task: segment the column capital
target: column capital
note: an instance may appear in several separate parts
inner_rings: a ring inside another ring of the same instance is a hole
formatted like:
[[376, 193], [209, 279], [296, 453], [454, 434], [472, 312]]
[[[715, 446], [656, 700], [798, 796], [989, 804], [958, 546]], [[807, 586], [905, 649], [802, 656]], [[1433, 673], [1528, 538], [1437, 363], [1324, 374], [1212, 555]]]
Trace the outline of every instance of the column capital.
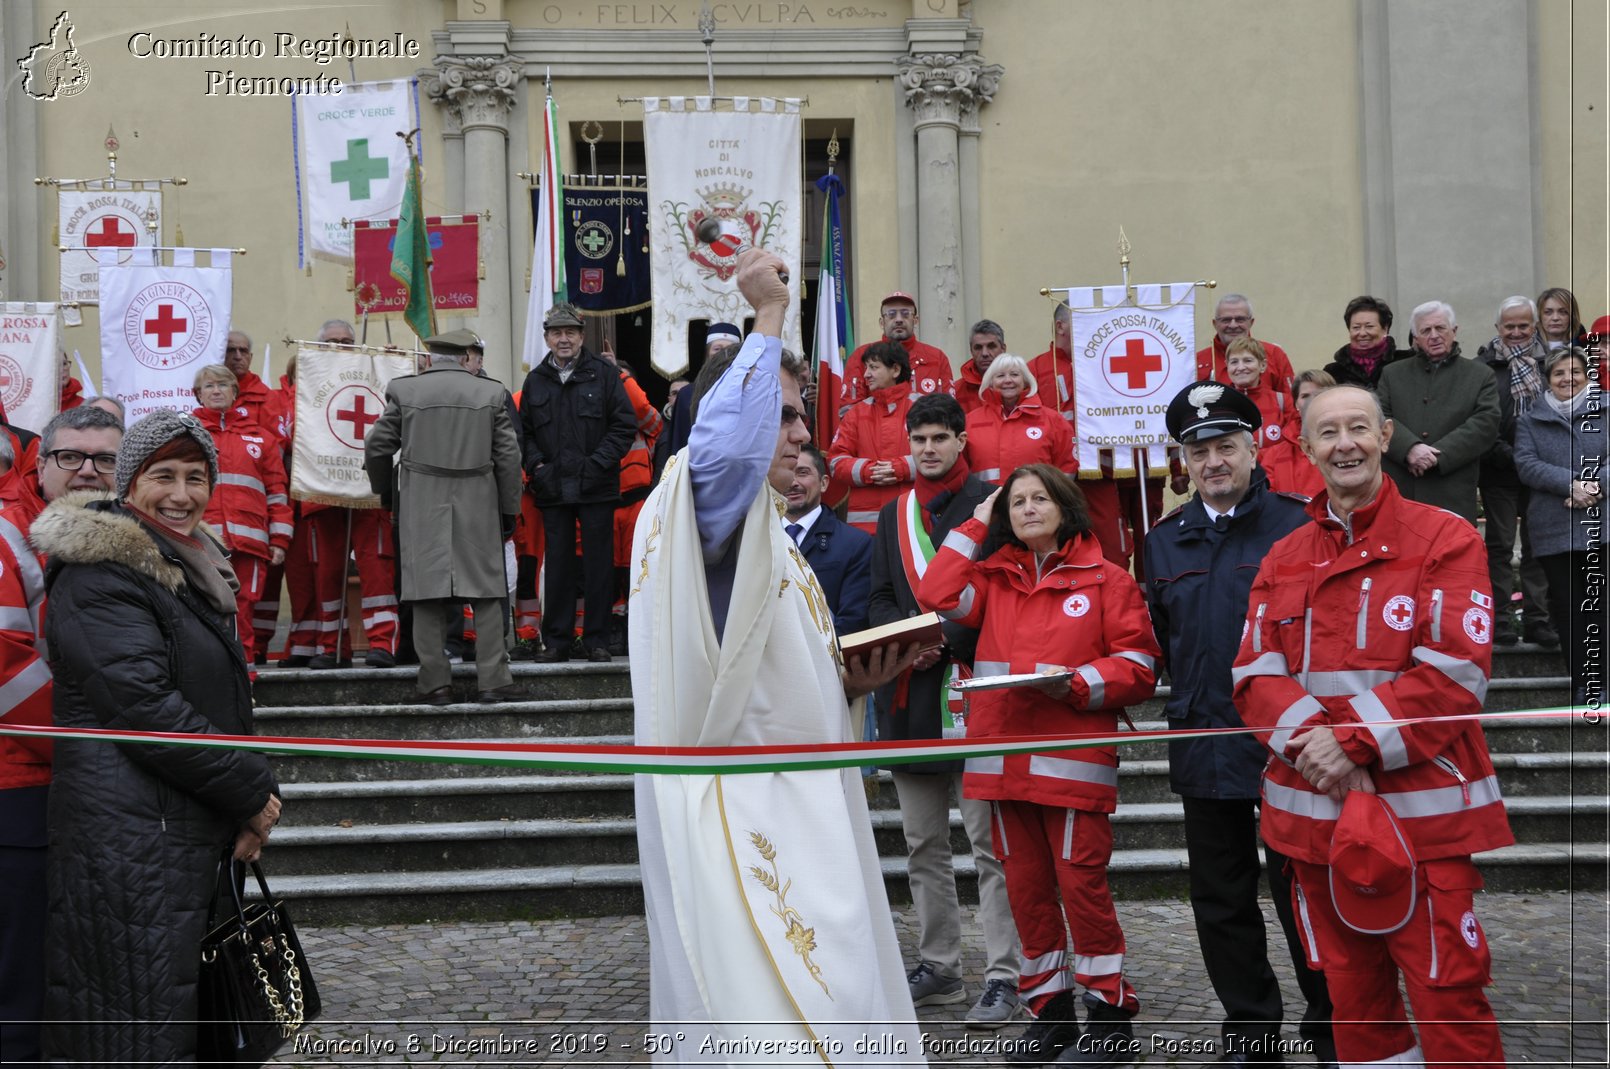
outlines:
[[523, 65], [505, 56], [437, 56], [434, 62], [436, 74], [427, 78], [425, 88], [431, 100], [444, 109], [450, 130], [454, 125], [464, 132], [479, 128], [489, 128], [507, 135], [509, 114], [515, 102], [517, 89], [524, 76]]
[[916, 127], [938, 124], [977, 131], [977, 110], [992, 99], [1005, 69], [997, 64], [987, 64], [976, 53], [922, 53], [899, 57], [896, 61], [897, 75], [905, 92], [907, 105], [914, 109]]

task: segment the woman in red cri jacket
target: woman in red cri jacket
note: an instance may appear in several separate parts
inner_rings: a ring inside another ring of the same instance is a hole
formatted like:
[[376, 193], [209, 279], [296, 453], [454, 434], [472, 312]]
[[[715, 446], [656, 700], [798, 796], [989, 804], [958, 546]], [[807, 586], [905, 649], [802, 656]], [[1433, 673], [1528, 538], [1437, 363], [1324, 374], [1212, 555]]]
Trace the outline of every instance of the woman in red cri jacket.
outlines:
[[831, 477], [836, 484], [849, 487], [847, 523], [870, 534], [875, 531], [880, 508], [914, 482], [914, 474], [905, 419], [913, 401], [910, 360], [903, 346], [895, 342], [882, 342], [869, 346], [862, 356], [867, 397], [848, 408], [828, 450]]
[[236, 627], [248, 665], [255, 656], [254, 608], [264, 594], [264, 582], [271, 565], [282, 565], [294, 530], [279, 437], [254, 422], [246, 408], [236, 405], [237, 379], [225, 365], [208, 365], [199, 370], [194, 381], [194, 393], [201, 406], [193, 413], [211, 435], [218, 453], [219, 479], [203, 518], [217, 530], [227, 547], [238, 582]]
[[[1023, 673], [1048, 673], [1046, 682], [977, 692], [970, 700], [967, 737], [1113, 733], [1122, 707], [1153, 695], [1158, 649], [1140, 590], [1127, 572], [1104, 559], [1081, 493], [1072, 480], [1050, 464], [1022, 466], [944, 542], [919, 586], [921, 605], [979, 631], [974, 678]], [[1025, 966], [1020, 978], [1020, 996], [1037, 1018], [1014, 1047], [1014, 1061], [1050, 1062], [1068, 1047], [1061, 1060], [1092, 1066], [1130, 1061], [1131, 1018], [1139, 1011], [1138, 998], [1123, 974], [1124, 941], [1106, 878], [1113, 845], [1109, 817], [1117, 805], [1117, 756], [1113, 747], [967, 760], [964, 781], [966, 796], [994, 803], [996, 853], [1001, 857]], [[1084, 987], [1089, 1024], [1081, 1038], [1072, 991], [1075, 980]], [[1002, 548], [979, 560], [987, 535]]]
[[1036, 381], [1023, 358], [1004, 353], [994, 359], [982, 377], [979, 390], [980, 405], [968, 413], [966, 455], [971, 471], [983, 480], [999, 484], [1018, 467], [1034, 463], [1048, 463], [1069, 474], [1078, 472], [1070, 424], [1054, 409], [1039, 404]]

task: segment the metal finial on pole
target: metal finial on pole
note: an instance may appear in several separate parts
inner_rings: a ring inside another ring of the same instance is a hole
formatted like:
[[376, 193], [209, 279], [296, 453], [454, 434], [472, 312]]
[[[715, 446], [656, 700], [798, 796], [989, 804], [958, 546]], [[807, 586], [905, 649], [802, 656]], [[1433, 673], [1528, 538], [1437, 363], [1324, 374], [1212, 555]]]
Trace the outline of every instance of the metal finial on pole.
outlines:
[[828, 169], [829, 174], [835, 173], [835, 167], [840, 151], [841, 146], [837, 136], [836, 128], [834, 128], [827, 145]]
[[1130, 284], [1129, 271], [1131, 245], [1120, 224], [1120, 236], [1117, 247], [1120, 254], [1120, 264], [1126, 298], [1132, 304], [1135, 300], [1135, 288]]
[[703, 0], [698, 23], [706, 53], [707, 69], [707, 87], [710, 96], [715, 97], [715, 87], [713, 67], [713, 44], [715, 37], [716, 22], [710, 0]]
[[117, 154], [120, 144], [113, 128], [109, 125], [107, 137], [105, 138], [104, 145], [107, 151], [107, 155], [110, 177], [115, 181]]

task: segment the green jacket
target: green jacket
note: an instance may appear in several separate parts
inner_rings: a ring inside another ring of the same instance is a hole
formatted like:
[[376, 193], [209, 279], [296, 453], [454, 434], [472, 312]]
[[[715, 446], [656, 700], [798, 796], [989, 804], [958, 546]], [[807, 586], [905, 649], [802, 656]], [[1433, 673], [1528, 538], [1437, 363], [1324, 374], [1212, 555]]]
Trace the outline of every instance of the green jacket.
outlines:
[[[1476, 522], [1480, 461], [1498, 437], [1500, 418], [1499, 400], [1492, 371], [1483, 363], [1462, 358], [1456, 342], [1451, 356], [1435, 365], [1419, 350], [1385, 367], [1376, 390], [1385, 414], [1395, 424], [1383, 463], [1384, 470], [1393, 478], [1404, 498], [1437, 506]], [[1441, 451], [1439, 463], [1422, 476], [1410, 474], [1406, 459], [1411, 446], [1421, 442]]]

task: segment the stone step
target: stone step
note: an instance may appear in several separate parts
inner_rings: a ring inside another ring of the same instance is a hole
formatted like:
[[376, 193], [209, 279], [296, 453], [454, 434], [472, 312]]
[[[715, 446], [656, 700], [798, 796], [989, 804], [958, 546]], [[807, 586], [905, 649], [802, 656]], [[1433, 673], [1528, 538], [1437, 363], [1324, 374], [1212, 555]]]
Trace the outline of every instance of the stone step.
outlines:
[[[261, 670], [253, 693], [260, 707], [355, 705], [374, 703], [407, 704], [415, 700], [417, 668], [372, 669], [361, 667], [320, 671], [266, 667]], [[548, 666], [519, 661], [511, 666], [517, 681], [529, 683], [538, 700], [586, 698], [630, 697], [629, 661], [623, 656], [606, 665], [575, 661]], [[1566, 673], [1561, 653], [1525, 644], [1494, 650], [1493, 679], [1555, 678]], [[474, 665], [453, 665], [453, 686], [463, 702], [473, 701], [475, 690]]]
[[[558, 819], [593, 820], [631, 817], [634, 807], [631, 776], [626, 775], [546, 774], [502, 775], [329, 782], [283, 783], [284, 828], [332, 825], [345, 821], [361, 824]], [[1537, 796], [1590, 797], [1610, 793], [1610, 753], [1493, 754], [1493, 759], [1506, 798]], [[1176, 800], [1169, 788], [1167, 761], [1125, 761], [1120, 768], [1120, 796], [1126, 803], [1162, 803]], [[895, 809], [899, 805], [888, 773], [881, 775], [873, 809]]]
[[488, 704], [468, 702], [439, 706], [380, 703], [366, 705], [260, 707], [253, 715], [257, 735], [307, 738], [362, 739], [565, 741], [575, 737], [629, 736], [634, 729], [631, 697], [601, 697], [597, 698], [567, 698]]
[[[275, 859], [272, 845], [264, 865], [276, 894], [284, 897], [302, 926], [398, 924], [438, 920], [501, 920], [632, 914], [643, 910], [639, 871], [635, 864], [581, 865], [327, 875], [299, 875], [286, 872]], [[1610, 848], [1603, 843], [1554, 842], [1518, 845], [1476, 856], [1490, 891], [1515, 891], [1551, 889], [1602, 890], [1610, 867]], [[1181, 897], [1188, 892], [1184, 849], [1115, 852], [1108, 873], [1122, 920], [1125, 901]], [[885, 857], [881, 864], [892, 902], [910, 902], [904, 858]], [[976, 880], [971, 855], [959, 854], [953, 861], [961, 897], [976, 902]]]
[[[278, 869], [300, 875], [573, 865], [609, 865], [637, 861], [636, 824], [632, 818], [515, 820], [310, 827], [283, 825], [271, 842]], [[1602, 794], [1592, 798], [1544, 797], [1508, 799], [1510, 825], [1518, 842], [1605, 841], [1604, 819], [1610, 805]], [[1183, 814], [1178, 802], [1121, 804], [1112, 818], [1115, 849], [1128, 852], [1183, 847]], [[882, 857], [900, 857], [907, 853], [898, 810], [880, 809], [870, 814], [877, 849]], [[959, 810], [950, 811], [952, 853], [970, 852]]]

